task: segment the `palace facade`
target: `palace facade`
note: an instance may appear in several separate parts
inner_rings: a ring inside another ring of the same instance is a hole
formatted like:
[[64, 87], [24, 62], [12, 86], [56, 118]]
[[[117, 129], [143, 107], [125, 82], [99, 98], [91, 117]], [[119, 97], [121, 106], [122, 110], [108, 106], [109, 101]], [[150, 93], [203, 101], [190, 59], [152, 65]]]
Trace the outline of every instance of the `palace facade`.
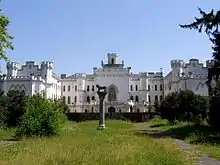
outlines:
[[27, 61], [26, 64], [21, 66], [15, 62], [7, 62], [7, 74], [1, 76], [0, 81], [0, 89], [6, 93], [10, 90], [24, 90], [27, 95], [33, 95], [37, 93], [46, 93], [46, 98], [57, 99], [62, 99], [69, 107], [71, 112], [98, 112], [99, 102], [96, 86], [96, 84], [107, 87], [107, 92], [108, 92], [104, 101], [104, 108], [106, 112], [142, 112], [147, 111], [148, 105], [153, 105], [155, 101], [161, 101], [168, 93], [184, 90], [191, 90], [196, 93], [203, 96], [208, 96], [208, 89], [205, 83], [207, 79], [208, 69], [213, 63], [213, 61], [206, 61], [206, 66], [197, 59], [190, 59], [189, 62], [185, 63], [181, 60], [172, 60], [170, 64], [171, 66], [171, 71], [164, 77], [161, 70], [158, 72], [148, 72], [132, 73], [131, 68], [124, 65], [124, 61], [118, 63], [116, 54], [112, 53], [107, 53], [107, 63], [101, 62], [101, 67], [94, 67], [92, 74], [77, 73], [73, 75], [62, 74], [59, 76], [52, 72], [53, 68], [53, 63], [49, 61], [43, 61], [39, 66], [33, 61]]

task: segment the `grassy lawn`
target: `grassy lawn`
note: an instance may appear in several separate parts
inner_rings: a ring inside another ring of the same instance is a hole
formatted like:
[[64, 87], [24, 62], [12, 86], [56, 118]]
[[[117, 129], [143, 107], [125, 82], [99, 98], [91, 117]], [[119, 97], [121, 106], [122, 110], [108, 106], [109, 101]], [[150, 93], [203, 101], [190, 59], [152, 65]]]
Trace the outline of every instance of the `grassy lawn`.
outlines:
[[170, 124], [166, 121], [168, 120], [163, 120], [156, 118], [147, 123], [145, 123], [145, 126], [149, 126], [148, 127], [162, 130], [167, 133], [174, 135], [190, 143], [195, 145], [197, 149], [203, 152], [212, 157], [220, 159], [220, 134], [207, 125], [197, 125], [190, 123], [185, 122], [181, 122], [174, 124]]
[[195, 155], [191, 153], [182, 151], [173, 143], [172, 139], [168, 137], [166, 138], [156, 139], [152, 137], [135, 135], [134, 130], [136, 128], [134, 124], [128, 122], [118, 121], [106, 121], [107, 130], [102, 131], [96, 131], [98, 121], [92, 121], [79, 123], [67, 122], [58, 137], [49, 138], [25, 139], [14, 145], [0, 148], [0, 164], [3, 165], [74, 165], [185, 165], [194, 164], [196, 160]]

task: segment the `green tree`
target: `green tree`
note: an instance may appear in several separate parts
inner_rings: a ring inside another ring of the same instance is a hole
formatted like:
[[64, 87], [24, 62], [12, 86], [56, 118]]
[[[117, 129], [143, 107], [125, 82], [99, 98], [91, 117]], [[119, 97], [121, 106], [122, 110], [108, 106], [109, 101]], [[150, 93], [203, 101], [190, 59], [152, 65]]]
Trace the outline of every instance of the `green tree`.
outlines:
[[[195, 21], [189, 24], [185, 25], [180, 25], [181, 28], [184, 28], [198, 30], [198, 32], [205, 32], [208, 36], [210, 40], [213, 44], [213, 48], [212, 46], [213, 51], [214, 65], [210, 68], [209, 69], [208, 74], [208, 78], [207, 83], [209, 90], [209, 95], [211, 96], [216, 94], [216, 92], [219, 92], [219, 85], [220, 65], [220, 32], [219, 28], [220, 24], [220, 10], [219, 10], [216, 12], [213, 10], [207, 13], [202, 10], [203, 9], [198, 8], [199, 12], [201, 15], [201, 17], [199, 18], [195, 17]], [[212, 80], [216, 81], [215, 82], [215, 86], [213, 87], [211, 84]], [[217, 87], [217, 91], [216, 89]]]
[[7, 60], [8, 58], [6, 52], [7, 49], [9, 49], [13, 50], [12, 40], [13, 38], [10, 34], [9, 36], [8, 30], [7, 28], [10, 22], [8, 18], [9, 17], [4, 16], [4, 15], [1, 9], [0, 10], [0, 59], [2, 59]]

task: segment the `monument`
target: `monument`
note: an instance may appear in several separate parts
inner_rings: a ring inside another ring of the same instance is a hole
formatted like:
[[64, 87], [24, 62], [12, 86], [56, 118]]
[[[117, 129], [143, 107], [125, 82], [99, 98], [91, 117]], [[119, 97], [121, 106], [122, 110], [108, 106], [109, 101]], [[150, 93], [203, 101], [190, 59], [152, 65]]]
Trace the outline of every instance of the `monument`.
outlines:
[[100, 115], [99, 120], [99, 125], [97, 129], [100, 130], [105, 129], [105, 113], [103, 109], [103, 104], [105, 97], [107, 93], [106, 86], [102, 86], [96, 85], [96, 86], [98, 89], [97, 93], [99, 97], [99, 111]]

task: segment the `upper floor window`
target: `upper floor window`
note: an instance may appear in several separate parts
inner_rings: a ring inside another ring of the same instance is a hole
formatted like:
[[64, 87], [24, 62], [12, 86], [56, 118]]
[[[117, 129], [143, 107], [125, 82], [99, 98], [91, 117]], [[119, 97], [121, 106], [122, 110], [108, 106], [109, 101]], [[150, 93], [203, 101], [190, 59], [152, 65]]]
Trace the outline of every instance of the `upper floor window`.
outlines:
[[63, 92], [65, 92], [65, 84], [63, 87]]
[[69, 84], [68, 89], [69, 93], [71, 88]]
[[67, 97], [63, 96], [63, 103], [66, 104], [66, 98]]
[[90, 87], [91, 86], [87, 85], [87, 91], [90, 91]]
[[163, 99], [163, 96], [161, 94], [160, 96], [160, 101], [164, 100]]
[[148, 102], [151, 103], [151, 98], [152, 97], [148, 96]]
[[163, 89], [163, 85], [161, 83], [160, 85], [160, 91], [164, 90]]
[[71, 99], [69, 95], [68, 98], [68, 104], [71, 104]]
[[77, 91], [77, 86], [75, 86], [75, 91]]
[[113, 102], [111, 101], [116, 101], [116, 89], [113, 87], [111, 87], [108, 92], [108, 101]]
[[133, 96], [131, 94], [130, 99], [131, 100], [133, 100]]
[[30, 65], [27, 67], [30, 69], [33, 67]]
[[95, 91], [95, 87], [96, 86], [92, 85], [92, 91]]
[[148, 89], [150, 92], [151, 88], [150, 90], [150, 85], [148, 85]]
[[136, 94], [135, 98], [135, 102], [139, 102], [139, 98]]
[[155, 91], [157, 91], [157, 85], [155, 85]]
[[95, 100], [95, 96], [92, 96], [92, 100], [94, 101]]
[[74, 101], [76, 104], [77, 100], [77, 96], [74, 97]]
[[158, 102], [158, 97], [159, 96], [155, 95], [155, 101]]
[[138, 91], [138, 85], [135, 86], [136, 91]]
[[90, 103], [90, 98], [91, 97], [87, 96], [87, 102]]
[[130, 91], [133, 91], [133, 87], [134, 86], [130, 85]]

